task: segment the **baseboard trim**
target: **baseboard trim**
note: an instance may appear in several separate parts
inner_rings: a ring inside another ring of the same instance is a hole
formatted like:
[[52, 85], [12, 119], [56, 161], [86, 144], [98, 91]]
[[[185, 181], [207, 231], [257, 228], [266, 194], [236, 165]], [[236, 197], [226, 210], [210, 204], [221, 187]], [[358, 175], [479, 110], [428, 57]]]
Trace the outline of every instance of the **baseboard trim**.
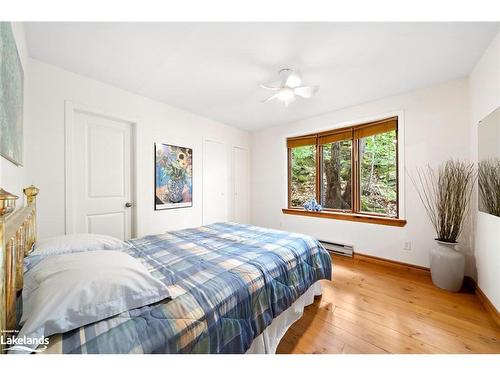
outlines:
[[[474, 279], [469, 276], [465, 276], [464, 281], [463, 288], [472, 292], [476, 295], [486, 310], [491, 316], [494, 322], [500, 327], [500, 313], [484, 293], [479, 287]], [[427, 267], [396, 261], [390, 259], [378, 257], [361, 253], [355, 252], [353, 254], [353, 259], [363, 260], [363, 261], [376, 264], [381, 264], [386, 266], [411, 269], [425, 272], [430, 274], [430, 269]]]
[[365, 254], [357, 252], [353, 252], [353, 258], [376, 264], [381, 264], [393, 267], [401, 267], [413, 269], [417, 270], [422, 271], [430, 272], [430, 268], [412, 264], [411, 264], [380, 257]]
[[500, 328], [500, 314], [499, 312], [483, 291], [482, 291], [473, 278], [466, 276], [464, 283], [467, 282], [472, 288], [485, 309], [491, 316], [496, 325]]

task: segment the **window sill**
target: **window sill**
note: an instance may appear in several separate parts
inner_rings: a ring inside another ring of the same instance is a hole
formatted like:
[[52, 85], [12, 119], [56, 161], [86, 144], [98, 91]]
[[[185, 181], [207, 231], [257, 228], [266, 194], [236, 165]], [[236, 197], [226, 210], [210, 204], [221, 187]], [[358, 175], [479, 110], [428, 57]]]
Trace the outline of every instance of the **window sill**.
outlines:
[[394, 218], [375, 216], [360, 214], [345, 213], [328, 211], [313, 212], [302, 209], [292, 208], [285, 208], [281, 210], [285, 214], [297, 215], [331, 219], [340, 220], [368, 223], [382, 225], [402, 227], [406, 225], [406, 220]]

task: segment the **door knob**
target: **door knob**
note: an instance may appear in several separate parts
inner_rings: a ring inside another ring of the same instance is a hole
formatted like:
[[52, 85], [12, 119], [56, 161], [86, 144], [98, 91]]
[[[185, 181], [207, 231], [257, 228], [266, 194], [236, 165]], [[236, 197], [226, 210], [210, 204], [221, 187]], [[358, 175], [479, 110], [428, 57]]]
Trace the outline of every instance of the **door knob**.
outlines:
[[126, 202], [125, 205], [126, 208], [128, 208], [132, 207], [133, 204], [130, 202]]

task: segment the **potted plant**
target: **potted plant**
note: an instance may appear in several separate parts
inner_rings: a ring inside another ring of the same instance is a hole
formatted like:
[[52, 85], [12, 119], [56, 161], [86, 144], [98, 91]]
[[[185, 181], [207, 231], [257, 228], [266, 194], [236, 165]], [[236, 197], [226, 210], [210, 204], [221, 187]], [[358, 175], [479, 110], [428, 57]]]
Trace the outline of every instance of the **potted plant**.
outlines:
[[417, 178], [411, 178], [437, 235], [435, 239], [436, 245], [430, 251], [430, 269], [433, 283], [440, 288], [455, 292], [461, 289], [464, 277], [465, 259], [463, 254], [456, 250], [457, 240], [462, 231], [469, 207], [476, 176], [473, 164], [462, 161], [448, 160], [438, 167], [437, 172], [429, 166], [425, 169], [417, 169]]

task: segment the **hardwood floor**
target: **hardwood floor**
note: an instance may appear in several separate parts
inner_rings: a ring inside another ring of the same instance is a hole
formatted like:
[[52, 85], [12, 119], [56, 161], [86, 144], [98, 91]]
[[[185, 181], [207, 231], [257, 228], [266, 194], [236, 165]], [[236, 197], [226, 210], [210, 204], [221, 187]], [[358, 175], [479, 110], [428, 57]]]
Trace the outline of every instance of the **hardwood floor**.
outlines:
[[433, 285], [428, 271], [395, 265], [376, 264], [362, 260], [334, 256], [333, 281], [322, 281], [323, 295], [305, 309], [304, 316], [291, 327], [282, 340], [276, 353], [500, 353], [500, 330], [473, 292], [467, 291], [452, 293], [441, 290]]

